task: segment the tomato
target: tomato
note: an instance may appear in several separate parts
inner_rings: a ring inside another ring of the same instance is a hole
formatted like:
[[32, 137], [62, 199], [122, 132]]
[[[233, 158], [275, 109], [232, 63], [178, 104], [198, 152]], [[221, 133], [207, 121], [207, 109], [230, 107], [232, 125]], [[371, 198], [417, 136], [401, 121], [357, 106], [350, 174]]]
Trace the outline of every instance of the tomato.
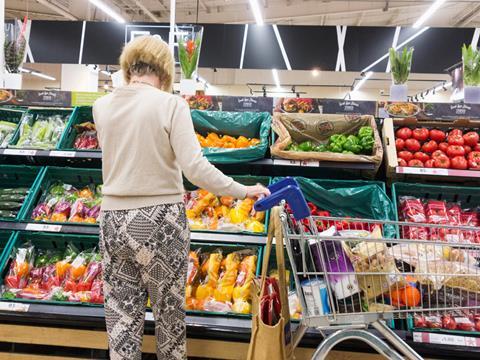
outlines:
[[444, 152], [445, 154], [449, 145], [447, 144], [449, 143], [444, 142], [440, 142], [442, 143], [439, 143], [438, 149]]
[[417, 159], [413, 159], [409, 161], [408, 164], [409, 167], [424, 167], [424, 166], [423, 162]]
[[457, 325], [454, 319], [451, 315], [444, 315], [442, 318], [442, 327], [443, 329], [454, 330], [456, 329]]
[[432, 140], [430, 140], [422, 145], [422, 150], [427, 153], [432, 153], [438, 149], [438, 145], [436, 141]]
[[474, 151], [479, 151], [480, 153], [480, 144], [478, 144], [474, 147], [473, 148]]
[[430, 129], [429, 135], [430, 139], [435, 141], [439, 143], [444, 141], [446, 137], [446, 135], [444, 131], [436, 129], [432, 129], [431, 131]]
[[417, 128], [413, 130], [412, 134], [413, 138], [419, 141], [423, 141], [422, 142], [427, 140], [429, 136], [429, 132], [428, 129], [424, 128]]
[[464, 170], [468, 168], [468, 163], [464, 156], [456, 156], [451, 159], [451, 165], [453, 169], [459, 169]]
[[454, 129], [450, 131], [448, 135], [463, 136], [463, 131], [460, 129]]
[[449, 158], [445, 155], [440, 155], [434, 158], [435, 162], [434, 164], [436, 168], [450, 168], [451, 164], [451, 162]]
[[469, 154], [472, 150], [471, 146], [465, 145], [463, 147], [465, 151], [465, 154]]
[[464, 140], [462, 136], [458, 135], [449, 135], [447, 139], [448, 144], [451, 145], [460, 145], [460, 146], [464, 145]]
[[465, 144], [473, 147], [478, 144], [479, 140], [479, 135], [478, 133], [474, 131], [471, 131], [463, 135], [463, 137]]
[[475, 329], [476, 331], [480, 331], [480, 320], [475, 320]]
[[407, 149], [408, 150], [414, 152], [419, 151], [421, 147], [420, 143], [418, 140], [410, 138], [405, 141], [405, 145]]
[[457, 330], [466, 331], [473, 331], [474, 327], [474, 322], [469, 319], [470, 318], [464, 317], [457, 317], [454, 319], [456, 323], [456, 328]]
[[408, 165], [407, 162], [408, 161], [403, 160], [405, 159], [399, 158], [398, 161], [398, 166], [402, 167], [406, 167]]
[[399, 138], [397, 138], [395, 142], [396, 150], [398, 151], [402, 151], [404, 149], [405, 145], [405, 141], [403, 139]]
[[417, 328], [426, 328], [427, 326], [425, 316], [420, 314], [415, 314], [414, 317], [414, 327]]
[[468, 154], [468, 160], [472, 160], [479, 161], [480, 163], [480, 151], [472, 151], [472, 152]]
[[412, 137], [412, 130], [406, 127], [405, 127], [398, 129], [396, 132], [396, 137], [401, 139], [406, 140]]
[[423, 162], [423, 163], [430, 159], [430, 156], [422, 152], [415, 152], [414, 154], [414, 158], [419, 160]]
[[398, 157], [399, 157], [407, 162], [413, 159], [413, 154], [411, 152], [407, 151], [401, 151], [398, 153]]
[[439, 156], [446, 156], [446, 154], [441, 150], [437, 150], [433, 152], [431, 156], [432, 159], [434, 159]]
[[465, 150], [462, 146], [456, 145], [450, 145], [447, 150], [447, 155], [451, 158], [458, 156], [464, 156], [465, 154]]
[[435, 163], [435, 160], [434, 159], [430, 159], [426, 161], [424, 165], [425, 165], [426, 168], [433, 168]]
[[436, 328], [441, 328], [441, 320], [439, 316], [427, 316], [425, 317], [426, 323], [426, 327], [429, 328], [435, 329]]
[[480, 170], [480, 159], [477, 160], [473, 159], [468, 159], [468, 167], [469, 169]]

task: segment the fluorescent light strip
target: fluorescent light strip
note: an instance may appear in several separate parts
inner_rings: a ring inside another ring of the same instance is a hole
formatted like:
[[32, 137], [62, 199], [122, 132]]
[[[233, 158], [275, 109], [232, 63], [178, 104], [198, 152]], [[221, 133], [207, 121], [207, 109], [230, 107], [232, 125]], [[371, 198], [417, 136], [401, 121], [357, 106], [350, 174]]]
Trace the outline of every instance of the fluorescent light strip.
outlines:
[[28, 69], [23, 68], [19, 68], [20, 71], [24, 73], [31, 73], [32, 71]]
[[88, 0], [106, 14], [111, 17], [115, 20], [120, 23], [125, 23], [126, 21], [109, 6], [100, 0]]
[[451, 86], [452, 84], [452, 82], [447, 82], [445, 83], [444, 83], [435, 87], [433, 90], [434, 92], [439, 91], [445, 88], [447, 88]]
[[245, 25], [243, 40], [241, 53], [240, 64], [240, 69], [243, 69], [243, 65], [245, 52], [247, 39], [248, 33], [248, 24]]
[[420, 28], [424, 22], [434, 14], [446, 1], [447, 0], [436, 0], [427, 10], [413, 25], [412, 27], [415, 28]]
[[101, 70], [100, 72], [105, 75], [107, 76], [111, 76], [111, 73], [105, 70]]
[[31, 71], [30, 74], [35, 76], [49, 80], [55, 81], [57, 79], [53, 77], [39, 72], [33, 71]]
[[278, 90], [280, 87], [280, 83], [277, 69], [272, 69], [272, 73], [274, 80], [275, 83]]
[[284, 47], [283, 42], [279, 33], [277, 25], [274, 24], [273, 27], [274, 32], [281, 51], [286, 67], [288, 70], [292, 70], [286, 51]]
[[373, 73], [374, 72], [370, 71], [365, 74], [365, 75], [354, 87], [353, 92], [355, 92], [359, 90], [363, 85], [373, 74]]
[[249, 0], [250, 6], [252, 11], [257, 25], [261, 26], [264, 25], [263, 17], [262, 16], [259, 5], [258, 0]]
[[[424, 27], [403, 42], [394, 48], [397, 50], [410, 42], [423, 33], [429, 29], [429, 27]], [[389, 55], [388, 51], [387, 53], [368, 66], [362, 70], [362, 73], [367, 71], [385, 59], [389, 56]]]

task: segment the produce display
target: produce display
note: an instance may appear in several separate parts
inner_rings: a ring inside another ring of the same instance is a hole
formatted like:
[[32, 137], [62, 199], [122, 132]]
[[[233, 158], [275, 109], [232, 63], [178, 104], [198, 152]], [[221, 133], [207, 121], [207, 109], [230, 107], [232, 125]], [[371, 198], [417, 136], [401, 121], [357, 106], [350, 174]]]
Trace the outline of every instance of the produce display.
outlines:
[[320, 152], [329, 152], [349, 154], [360, 154], [371, 155], [372, 153], [375, 142], [374, 137], [373, 128], [369, 126], [362, 126], [356, 135], [350, 135], [336, 134], [329, 137], [327, 144], [315, 144], [309, 140], [298, 144], [293, 141], [285, 150], [289, 151]]
[[476, 130], [464, 131], [460, 129], [453, 129], [447, 132], [438, 129], [416, 128], [412, 130], [408, 127], [403, 127], [396, 130], [395, 137], [395, 144], [397, 152], [399, 166], [454, 169], [465, 170], [480, 170], [480, 152], [479, 135]]
[[256, 138], [247, 138], [243, 136], [234, 137], [227, 135], [220, 135], [216, 133], [212, 132], [205, 137], [197, 133], [196, 134], [198, 140], [202, 148], [245, 148], [255, 146], [260, 144], [260, 139]]
[[65, 222], [96, 224], [100, 212], [100, 208], [102, 197], [102, 185], [91, 185], [78, 189], [73, 186], [68, 184], [56, 183], [50, 187], [33, 211], [31, 217], [34, 221]]
[[54, 149], [66, 125], [69, 116], [56, 115], [48, 116], [40, 115], [35, 119], [34, 115], [27, 113], [22, 120], [19, 130], [19, 138], [15, 146], [15, 147], [24, 148]]
[[388, 114], [394, 117], [398, 117], [402, 118], [407, 117], [412, 117], [419, 113], [420, 109], [418, 105], [411, 103], [407, 102], [403, 102], [401, 103], [390, 103], [385, 105], [385, 109]]
[[0, 218], [9, 218], [14, 219], [17, 215], [25, 200], [29, 192], [29, 189], [24, 187], [20, 187], [16, 188], [0, 188]]
[[9, 143], [12, 138], [17, 127], [17, 124], [12, 122], [4, 121], [0, 121], [0, 148], [4, 148], [8, 146]]
[[212, 108], [213, 106], [212, 96], [198, 95], [194, 95], [196, 96], [186, 96], [185, 99], [189, 105], [190, 109], [203, 110], [208, 110]]
[[189, 253], [188, 268], [186, 290], [186, 308], [189, 310], [197, 310], [217, 312], [231, 312], [241, 314], [249, 314], [251, 311], [251, 289], [257, 266], [257, 256], [254, 250], [248, 249], [226, 253], [220, 249], [209, 252], [200, 248]]
[[4, 279], [4, 290], [2, 294], [2, 299], [17, 299], [61, 301], [104, 304], [101, 260], [100, 255], [93, 249], [81, 252], [72, 244], [68, 244], [64, 251], [39, 249], [27, 242], [14, 250], [8, 271]]
[[250, 199], [238, 200], [228, 196], [224, 196], [218, 197], [211, 193], [202, 189], [187, 192], [184, 199], [186, 206], [186, 213], [191, 230], [217, 230], [238, 232], [239, 231], [244, 231], [256, 233], [263, 233], [265, 230], [265, 212], [256, 212], [253, 208], [254, 200]]
[[94, 123], [89, 121], [84, 123], [75, 125], [74, 127], [77, 133], [77, 135], [74, 141], [74, 148], [81, 150], [94, 150], [99, 149], [99, 144], [98, 142], [96, 129]]
[[462, 311], [456, 311], [454, 312], [449, 312], [445, 314], [437, 313], [431, 315], [415, 314], [414, 319], [414, 327], [418, 329], [435, 329], [452, 330], [470, 332], [475, 331], [480, 333], [480, 314], [474, 312]]

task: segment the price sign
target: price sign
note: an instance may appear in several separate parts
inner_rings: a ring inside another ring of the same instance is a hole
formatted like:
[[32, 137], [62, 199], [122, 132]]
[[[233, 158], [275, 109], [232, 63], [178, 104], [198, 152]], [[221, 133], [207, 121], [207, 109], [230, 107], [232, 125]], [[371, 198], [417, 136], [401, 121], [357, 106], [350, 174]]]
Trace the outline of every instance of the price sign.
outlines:
[[145, 320], [150, 321], [154, 321], [153, 313], [148, 311], [145, 314]]
[[76, 156], [76, 152], [74, 151], [50, 151], [50, 156], [55, 157], [74, 157]]
[[25, 229], [28, 231], [36, 231], [55, 232], [59, 232], [62, 230], [62, 226], [60, 225], [44, 224], [40, 224], [28, 223]]
[[278, 159], [274, 159], [273, 161], [274, 165], [291, 166], [312, 167], [317, 167], [321, 166], [319, 161], [309, 160], [294, 160]]
[[28, 312], [29, 310], [29, 306], [31, 305], [18, 303], [10, 302], [0, 302], [0, 311], [7, 311], [24, 312]]
[[409, 167], [397, 167], [396, 170], [397, 173], [406, 174], [410, 174], [431, 175], [436, 175], [446, 176], [450, 175], [448, 169], [434, 168]]
[[437, 344], [444, 345], [463, 346], [472, 347], [480, 347], [480, 338], [461, 336], [455, 335], [434, 333], [422, 332], [413, 332], [413, 338], [414, 342], [425, 343]]
[[4, 155], [13, 155], [28, 156], [32, 156], [36, 155], [37, 151], [38, 150], [20, 149], [5, 149], [3, 152]]

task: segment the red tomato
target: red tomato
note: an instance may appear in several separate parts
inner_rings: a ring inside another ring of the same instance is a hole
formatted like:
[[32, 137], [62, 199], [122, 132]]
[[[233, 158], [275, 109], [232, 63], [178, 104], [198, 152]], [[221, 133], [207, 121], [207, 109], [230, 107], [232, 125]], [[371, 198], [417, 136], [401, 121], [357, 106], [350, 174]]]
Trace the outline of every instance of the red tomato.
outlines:
[[463, 136], [463, 131], [460, 129], [454, 129], [450, 131], [448, 135], [451, 136], [449, 135]]
[[445, 154], [449, 145], [447, 144], [449, 143], [444, 142], [440, 142], [442, 143], [439, 143], [438, 149], [444, 152]]
[[446, 156], [446, 154], [441, 150], [437, 150], [433, 152], [431, 156], [432, 158], [433, 159], [434, 159], [439, 156]]
[[480, 159], [477, 160], [473, 159], [469, 159], [468, 162], [468, 167], [469, 169], [480, 170]]
[[450, 168], [451, 164], [451, 162], [449, 158], [445, 155], [440, 155], [435, 158], [435, 162], [434, 164], [436, 168]]
[[479, 140], [479, 135], [478, 133], [474, 131], [469, 131], [471, 132], [466, 133], [463, 137], [465, 144], [473, 147], [478, 144]]
[[424, 167], [424, 166], [423, 162], [417, 159], [413, 159], [409, 161], [408, 164], [409, 167]]
[[434, 159], [430, 159], [426, 161], [424, 165], [425, 165], [426, 168], [433, 168], [435, 163], [435, 160]]
[[430, 156], [422, 152], [415, 152], [414, 154], [414, 158], [419, 160], [423, 162], [424, 163], [431, 158], [430, 157]]
[[412, 134], [413, 138], [419, 141], [423, 141], [422, 142], [427, 140], [429, 136], [429, 132], [428, 129], [424, 128], [417, 128], [413, 130]]
[[451, 315], [444, 315], [442, 318], [442, 328], [444, 329], [455, 330], [457, 325], [454, 319]]
[[480, 144], [477, 144], [474, 148], [473, 146], [473, 150], [476, 151], [480, 151]]
[[432, 140], [430, 140], [422, 145], [422, 150], [427, 153], [432, 153], [438, 149], [438, 145], [436, 141]]
[[396, 149], [397, 151], [401, 151], [403, 150], [405, 145], [405, 141], [403, 139], [399, 138], [397, 138], [395, 142]]
[[480, 151], [472, 151], [472, 152], [468, 154], [468, 160], [471, 160], [480, 161]]
[[406, 167], [408, 165], [407, 162], [408, 161], [403, 160], [405, 159], [399, 158], [398, 161], [398, 166], [402, 167]]
[[396, 137], [404, 140], [408, 139], [412, 137], [412, 130], [406, 127], [405, 127], [398, 129], [396, 132]]
[[465, 151], [465, 154], [469, 154], [472, 150], [471, 146], [465, 145], [463, 147]]
[[475, 320], [475, 329], [476, 331], [480, 331], [480, 320], [476, 319], [478, 320]]
[[458, 135], [449, 135], [447, 140], [449, 145], [458, 145], [463, 146], [464, 144], [464, 140], [462, 136]]
[[465, 154], [465, 149], [462, 147], [464, 146], [454, 145], [450, 145], [447, 150], [447, 155], [451, 158], [458, 156], [464, 156]]
[[407, 149], [408, 150], [414, 152], [419, 151], [421, 147], [420, 142], [417, 140], [412, 138], [405, 140], [405, 145]]
[[464, 156], [456, 156], [451, 159], [451, 165], [453, 169], [459, 169], [464, 170], [468, 168], [468, 163]]
[[413, 159], [413, 154], [411, 152], [407, 151], [401, 151], [398, 153], [398, 157], [399, 157], [407, 162]]
[[436, 129], [431, 129], [429, 135], [430, 139], [435, 141], [439, 143], [444, 141], [446, 137], [446, 135], [444, 131]]

